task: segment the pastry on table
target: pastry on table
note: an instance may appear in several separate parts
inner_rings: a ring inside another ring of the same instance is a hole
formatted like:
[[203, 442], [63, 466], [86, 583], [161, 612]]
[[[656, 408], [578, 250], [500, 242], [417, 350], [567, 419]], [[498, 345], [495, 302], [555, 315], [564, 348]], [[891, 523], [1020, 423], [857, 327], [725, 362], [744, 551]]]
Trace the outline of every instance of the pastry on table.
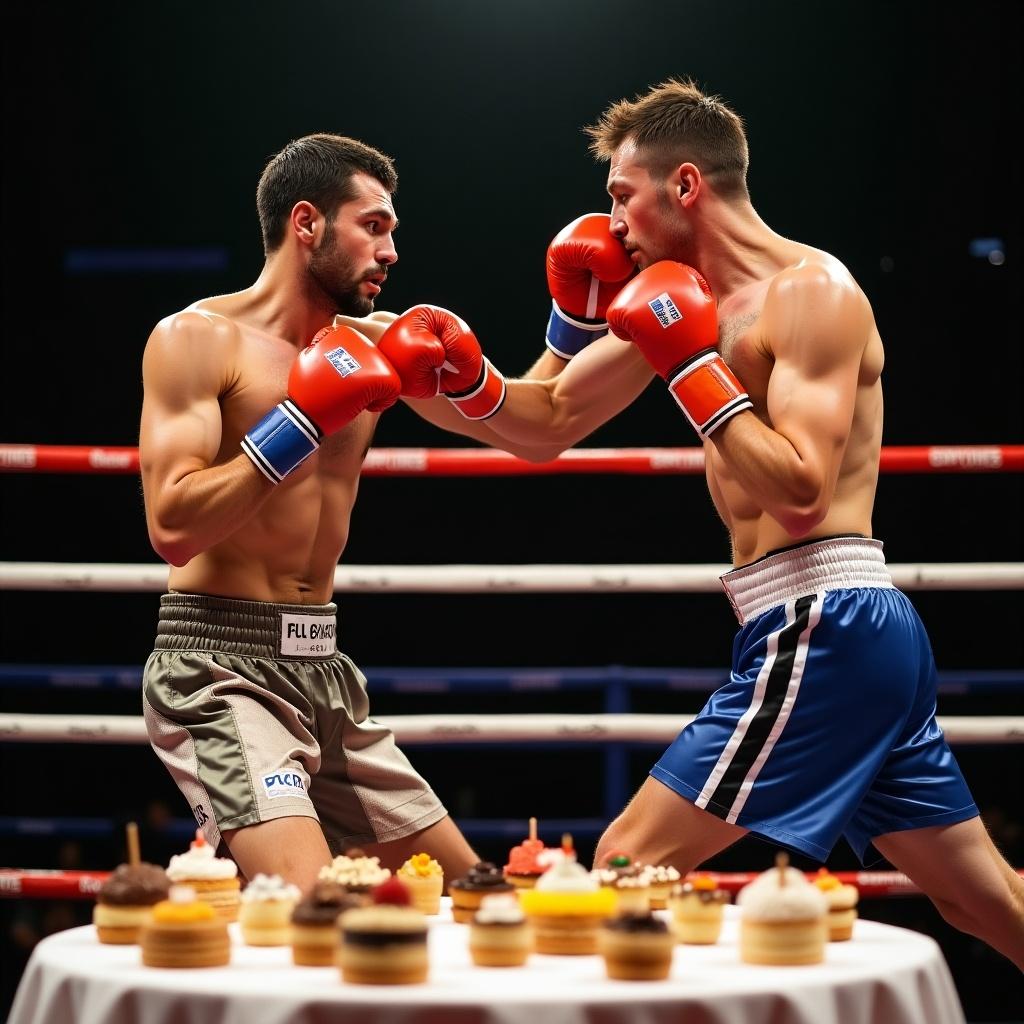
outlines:
[[524, 912], [513, 893], [486, 895], [470, 922], [469, 947], [472, 960], [476, 965], [493, 967], [520, 966], [525, 963], [532, 948], [532, 933]]
[[241, 905], [239, 917], [240, 930], [245, 943], [254, 946], [285, 946], [291, 943], [291, 919], [293, 911], [301, 896], [297, 887], [284, 881], [280, 875], [266, 875], [258, 872], [241, 893]]
[[662, 980], [669, 976], [676, 941], [666, 922], [648, 912], [642, 913], [629, 913], [617, 915], [604, 921], [599, 932], [599, 948], [604, 957], [608, 978], [620, 980]]
[[577, 862], [569, 837], [564, 837], [562, 849], [549, 851], [543, 858], [551, 863], [533, 889], [519, 891], [519, 899], [533, 929], [535, 948], [538, 953], [569, 955], [597, 954], [600, 923], [615, 913], [616, 897], [610, 888], [600, 886], [597, 880]]
[[674, 867], [669, 865], [648, 865], [643, 868], [648, 877], [650, 908], [654, 910], [665, 910], [668, 905], [668, 899], [673, 889], [681, 880], [680, 872]]
[[463, 878], [452, 881], [449, 886], [449, 894], [452, 900], [452, 911], [454, 920], [459, 923], [469, 923], [485, 896], [500, 893], [511, 893], [515, 891], [514, 886], [505, 880], [502, 872], [492, 862], [477, 862]]
[[169, 892], [169, 898], [154, 905], [148, 919], [141, 928], [139, 941], [143, 965], [165, 968], [190, 968], [224, 966], [230, 962], [231, 946], [226, 920], [207, 901], [197, 899], [195, 891], [190, 886], [173, 885]]
[[510, 849], [507, 863], [503, 871], [505, 879], [517, 889], [532, 889], [545, 870], [545, 866], [537, 859], [546, 849], [542, 841], [537, 838], [536, 818], [532, 816], [529, 820], [529, 835], [521, 844]]
[[643, 871], [638, 870], [631, 874], [622, 873], [616, 875], [606, 883], [602, 878], [602, 884], [611, 890], [615, 897], [615, 914], [645, 914], [651, 909], [650, 902], [650, 889], [648, 879]]
[[444, 884], [443, 871], [439, 863], [426, 853], [420, 853], [412, 856], [398, 869], [397, 876], [410, 891], [413, 905], [424, 914], [435, 915], [440, 912], [440, 903]]
[[198, 898], [210, 904], [223, 919], [230, 922], [237, 920], [240, 903], [240, 883], [235, 862], [227, 858], [216, 858], [214, 848], [206, 843], [201, 831], [197, 829], [195, 838], [186, 853], [172, 856], [166, 872], [172, 884], [186, 885], [194, 889]]
[[824, 894], [828, 903], [828, 910], [826, 920], [829, 941], [845, 941], [851, 939], [854, 925], [857, 918], [857, 904], [859, 900], [859, 891], [855, 886], [842, 883], [839, 878], [822, 867], [811, 881]]
[[788, 965], [816, 964], [823, 961], [827, 931], [826, 920], [828, 904], [824, 894], [807, 880], [804, 873], [788, 866], [786, 854], [778, 854], [776, 867], [761, 874], [738, 894], [737, 902], [741, 909], [740, 938], [740, 953], [742, 961], [753, 964]]
[[125, 863], [118, 866], [99, 890], [93, 916], [99, 942], [109, 944], [134, 944], [138, 942], [140, 929], [150, 915], [153, 906], [168, 896], [170, 882], [164, 869], [156, 865], [146, 863], [132, 864]]
[[720, 888], [712, 876], [705, 873], [697, 873], [687, 877], [686, 881], [674, 887], [667, 902], [672, 916], [672, 927], [678, 943], [694, 945], [711, 945], [717, 942], [721, 933], [724, 915], [724, 906], [731, 901], [728, 892]]
[[330, 882], [317, 882], [307, 897], [296, 904], [291, 917], [291, 930], [292, 960], [298, 966], [331, 966], [335, 964], [338, 945], [338, 921], [341, 914], [348, 910], [364, 905], [365, 899], [361, 896], [350, 893], [340, 886]]
[[429, 971], [426, 916], [412, 906], [409, 889], [396, 877], [387, 880], [372, 892], [372, 904], [346, 911], [339, 920], [340, 944], [337, 954], [337, 961], [343, 980], [348, 983], [371, 984], [413, 984], [425, 982]]
[[377, 856], [368, 857], [361, 849], [353, 848], [345, 854], [333, 858], [331, 865], [321, 868], [318, 877], [319, 881], [329, 882], [339, 885], [351, 894], [363, 897], [364, 903], [368, 903], [373, 889], [381, 884], [391, 876], [390, 869], [382, 867]]

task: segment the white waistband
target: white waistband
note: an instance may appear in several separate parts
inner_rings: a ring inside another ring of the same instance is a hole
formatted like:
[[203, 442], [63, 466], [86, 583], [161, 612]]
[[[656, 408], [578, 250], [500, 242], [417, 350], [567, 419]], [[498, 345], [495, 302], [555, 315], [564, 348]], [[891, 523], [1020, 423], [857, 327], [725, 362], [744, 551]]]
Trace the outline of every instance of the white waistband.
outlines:
[[860, 537], [836, 537], [806, 544], [767, 556], [749, 565], [732, 571], [720, 578], [740, 623], [744, 624], [772, 608], [803, 596], [838, 589], [863, 588], [892, 588], [892, 578], [885, 564], [882, 541]]

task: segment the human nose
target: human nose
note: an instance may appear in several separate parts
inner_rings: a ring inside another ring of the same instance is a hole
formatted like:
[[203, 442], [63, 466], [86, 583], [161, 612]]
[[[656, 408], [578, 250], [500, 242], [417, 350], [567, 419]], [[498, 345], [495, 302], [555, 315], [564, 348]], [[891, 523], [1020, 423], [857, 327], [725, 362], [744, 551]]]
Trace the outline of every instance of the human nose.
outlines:
[[387, 266], [395, 264], [398, 259], [397, 251], [393, 239], [390, 234], [382, 242], [375, 255], [377, 262], [382, 265]]
[[624, 216], [624, 209], [617, 201], [613, 201], [610, 219], [610, 233], [619, 240], [623, 240], [628, 235], [628, 230]]

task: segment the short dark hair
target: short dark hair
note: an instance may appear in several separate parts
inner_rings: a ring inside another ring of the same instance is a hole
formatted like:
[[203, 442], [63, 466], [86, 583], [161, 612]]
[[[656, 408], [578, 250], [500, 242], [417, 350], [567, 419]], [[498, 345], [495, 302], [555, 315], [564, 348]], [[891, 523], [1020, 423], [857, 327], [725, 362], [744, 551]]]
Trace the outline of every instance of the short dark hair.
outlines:
[[257, 207], [265, 251], [268, 255], [278, 249], [284, 240], [287, 220], [295, 203], [305, 200], [315, 205], [330, 222], [340, 204], [354, 197], [351, 179], [354, 173], [365, 172], [379, 181], [390, 194], [396, 192], [398, 181], [392, 158], [355, 139], [332, 134], [318, 133], [293, 140], [269, 160], [260, 178], [257, 190]]
[[631, 101], [623, 99], [610, 105], [595, 124], [583, 129], [591, 139], [590, 148], [597, 160], [608, 160], [623, 142], [629, 140], [636, 145], [640, 162], [650, 171], [665, 175], [682, 162], [693, 162], [724, 197], [747, 196], [746, 177], [749, 155], [742, 119], [717, 96], [705, 95], [692, 80], [673, 78], [654, 86]]

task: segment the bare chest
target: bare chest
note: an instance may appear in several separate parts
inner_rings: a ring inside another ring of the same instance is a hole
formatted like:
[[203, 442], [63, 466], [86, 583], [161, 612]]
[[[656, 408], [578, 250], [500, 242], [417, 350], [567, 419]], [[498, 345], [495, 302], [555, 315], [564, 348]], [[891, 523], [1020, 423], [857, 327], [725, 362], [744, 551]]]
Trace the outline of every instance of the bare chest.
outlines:
[[[277, 404], [286, 397], [288, 376], [294, 357], [294, 349], [287, 344], [275, 345], [260, 337], [241, 345], [241, 356], [233, 370], [231, 382], [219, 398], [222, 422], [222, 453], [229, 457], [235, 453], [243, 436]], [[325, 439], [306, 471], [298, 470], [303, 476], [315, 470], [333, 475], [353, 476], [358, 473], [372, 436], [377, 415], [363, 412], [344, 428]]]
[[773, 364], [769, 349], [764, 343], [758, 328], [760, 316], [758, 309], [721, 317], [719, 324], [719, 352], [741, 381], [751, 398], [759, 415], [765, 415], [768, 386]]

